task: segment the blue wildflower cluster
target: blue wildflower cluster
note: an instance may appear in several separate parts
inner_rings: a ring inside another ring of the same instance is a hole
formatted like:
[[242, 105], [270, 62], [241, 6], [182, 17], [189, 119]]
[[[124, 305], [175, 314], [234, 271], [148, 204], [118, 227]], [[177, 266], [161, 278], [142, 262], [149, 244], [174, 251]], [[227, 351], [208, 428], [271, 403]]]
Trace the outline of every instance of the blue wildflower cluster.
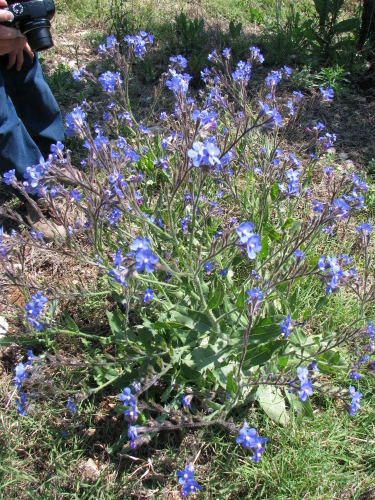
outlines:
[[256, 254], [261, 251], [262, 247], [260, 240], [260, 236], [253, 232], [254, 226], [252, 222], [242, 222], [236, 231], [239, 238], [240, 244], [246, 247], [248, 258], [252, 260], [256, 259]]
[[43, 296], [41, 292], [37, 292], [37, 294], [32, 296], [30, 302], [25, 306], [25, 310], [27, 314], [27, 319], [29, 323], [33, 326], [36, 331], [40, 331], [45, 325], [42, 321], [40, 321], [41, 316], [44, 316], [44, 307], [47, 302], [47, 297]]
[[181, 471], [176, 471], [176, 475], [178, 478], [179, 484], [182, 485], [181, 497], [186, 498], [190, 494], [196, 493], [202, 489], [200, 485], [194, 479], [194, 468], [193, 463], [189, 463], [186, 468]]
[[243, 426], [239, 431], [239, 435], [236, 440], [237, 444], [241, 444], [244, 449], [250, 449], [253, 453], [251, 460], [258, 463], [265, 449], [263, 445], [268, 442], [268, 438], [264, 438], [257, 434], [256, 429], [249, 427], [248, 423], [245, 420]]
[[126, 387], [119, 396], [125, 407], [127, 408], [124, 412], [125, 419], [129, 422], [128, 427], [128, 431], [129, 445], [132, 450], [136, 449], [138, 438], [137, 425], [133, 425], [137, 420], [139, 416], [139, 413], [137, 409], [137, 400], [133, 395], [131, 389], [128, 387]]

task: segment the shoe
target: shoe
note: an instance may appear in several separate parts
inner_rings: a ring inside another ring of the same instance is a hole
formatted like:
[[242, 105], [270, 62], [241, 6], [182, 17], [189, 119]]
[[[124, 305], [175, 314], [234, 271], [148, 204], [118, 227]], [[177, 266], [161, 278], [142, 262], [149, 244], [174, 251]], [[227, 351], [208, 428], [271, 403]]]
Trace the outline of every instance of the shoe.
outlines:
[[44, 236], [43, 238], [46, 242], [54, 240], [60, 240], [65, 239], [67, 235], [64, 226], [60, 224], [60, 221], [55, 217], [50, 208], [44, 205], [43, 204], [42, 200], [38, 200], [37, 204], [39, 210], [43, 213], [44, 217], [48, 220], [48, 223], [43, 220], [40, 215], [38, 211], [28, 201], [26, 204], [28, 214], [27, 218], [34, 231], [38, 233], [42, 232]]

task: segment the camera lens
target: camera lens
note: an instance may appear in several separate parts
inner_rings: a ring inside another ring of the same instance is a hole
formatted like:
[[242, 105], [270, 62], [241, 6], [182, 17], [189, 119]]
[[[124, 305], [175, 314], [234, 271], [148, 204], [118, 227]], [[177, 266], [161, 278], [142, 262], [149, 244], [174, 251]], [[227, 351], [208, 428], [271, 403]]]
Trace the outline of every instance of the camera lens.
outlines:
[[45, 19], [41, 19], [37, 20], [33, 20], [29, 22], [24, 24], [21, 28], [22, 34], [26, 36], [28, 44], [33, 52], [37, 51], [40, 52], [48, 49], [53, 46], [53, 42], [50, 30], [51, 25], [49, 20]]

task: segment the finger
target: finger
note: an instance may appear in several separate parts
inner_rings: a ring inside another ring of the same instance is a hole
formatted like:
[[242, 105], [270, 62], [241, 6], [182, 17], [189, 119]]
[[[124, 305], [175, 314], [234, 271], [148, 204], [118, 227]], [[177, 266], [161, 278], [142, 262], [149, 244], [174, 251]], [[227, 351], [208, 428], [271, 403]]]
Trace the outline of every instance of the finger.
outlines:
[[3, 55], [7, 54], [13, 51], [14, 50], [14, 46], [13, 44], [9, 44], [9, 45], [4, 47], [0, 47], [0, 56]]
[[26, 43], [24, 47], [25, 52], [27, 53], [30, 58], [34, 58], [34, 54], [31, 49], [28, 43]]
[[16, 69], [18, 71], [20, 71], [23, 63], [24, 61], [23, 51], [20, 51], [17, 56], [17, 60]]
[[5, 47], [13, 47], [14, 49], [15, 43], [15, 39], [0, 39], [0, 47], [4, 48]]
[[0, 7], [7, 6], [7, 2], [4, 0], [0, 0]]
[[12, 51], [14, 52], [9, 53], [8, 60], [7, 69], [10, 69], [15, 63], [17, 55], [16, 52]]
[[[17, 30], [14, 28], [9, 27], [1, 25], [0, 26], [0, 38], [5, 39], [13, 38], [17, 38], [18, 34]], [[0, 10], [0, 22], [3, 22], [7, 20], [7, 19], [2, 18], [3, 11]]]

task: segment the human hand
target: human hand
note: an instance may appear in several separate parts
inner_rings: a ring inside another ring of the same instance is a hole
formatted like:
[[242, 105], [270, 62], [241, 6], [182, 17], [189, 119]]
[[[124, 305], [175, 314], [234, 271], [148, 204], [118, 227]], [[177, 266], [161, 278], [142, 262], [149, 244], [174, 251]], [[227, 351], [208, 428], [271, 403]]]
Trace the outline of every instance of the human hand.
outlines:
[[23, 53], [24, 49], [31, 59], [34, 55], [29, 46], [27, 42], [25, 37], [19, 37], [14, 40], [14, 48], [8, 55], [9, 59], [8, 60], [7, 69], [10, 69], [16, 62], [16, 71], [20, 71], [21, 68], [24, 61], [24, 57]]
[[[15, 28], [8, 27], [0, 25], [0, 56], [9, 53], [13, 51], [15, 46], [14, 42], [18, 34]], [[10, 12], [2, 9], [2, 7], [7, 7], [7, 2], [4, 0], [0, 0], [0, 23], [4, 22], [11, 21], [13, 16]]]

